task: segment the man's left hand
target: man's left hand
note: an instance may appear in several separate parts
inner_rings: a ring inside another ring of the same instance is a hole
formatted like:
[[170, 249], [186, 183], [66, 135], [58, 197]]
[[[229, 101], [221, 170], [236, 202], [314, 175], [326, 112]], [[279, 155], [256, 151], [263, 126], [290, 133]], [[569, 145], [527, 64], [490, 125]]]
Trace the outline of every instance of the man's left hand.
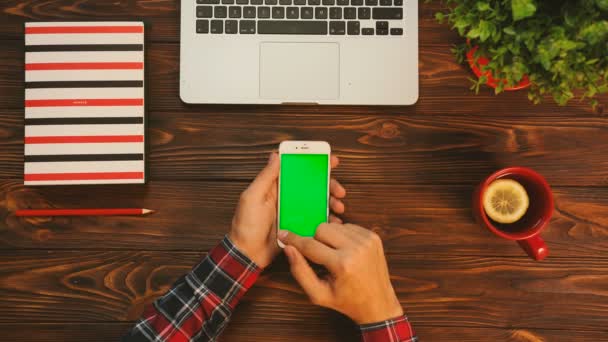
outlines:
[[[239, 249], [260, 267], [264, 268], [269, 265], [280, 250], [277, 243], [277, 230], [276, 226], [278, 181], [280, 166], [280, 159], [277, 153], [272, 153], [266, 166], [249, 186], [241, 195], [232, 223], [232, 227], [228, 236]], [[345, 204], [341, 201], [346, 195], [346, 191], [340, 183], [332, 178], [330, 182], [330, 210], [337, 215], [345, 212]], [[332, 155], [331, 162], [332, 169], [338, 166], [340, 160]], [[333, 223], [342, 223], [341, 219], [332, 214], [329, 221]]]

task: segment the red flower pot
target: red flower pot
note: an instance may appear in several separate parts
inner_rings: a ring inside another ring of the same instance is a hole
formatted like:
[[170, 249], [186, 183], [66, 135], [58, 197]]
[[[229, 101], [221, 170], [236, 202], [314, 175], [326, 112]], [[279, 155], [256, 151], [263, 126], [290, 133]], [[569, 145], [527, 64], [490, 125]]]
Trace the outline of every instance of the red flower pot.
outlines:
[[[473, 46], [467, 53], [467, 60], [471, 68], [474, 73], [478, 78], [485, 74], [487, 80], [486, 84], [492, 88], [496, 88], [499, 82], [506, 83], [506, 80], [498, 80], [494, 78], [491, 72], [487, 71], [483, 72], [481, 69], [489, 63], [489, 60], [484, 56], [479, 56], [476, 61], [474, 55], [478, 48], [478, 46]], [[530, 86], [528, 75], [524, 75], [520, 82], [516, 85], [512, 87], [505, 87], [504, 90], [509, 91], [524, 89]]]

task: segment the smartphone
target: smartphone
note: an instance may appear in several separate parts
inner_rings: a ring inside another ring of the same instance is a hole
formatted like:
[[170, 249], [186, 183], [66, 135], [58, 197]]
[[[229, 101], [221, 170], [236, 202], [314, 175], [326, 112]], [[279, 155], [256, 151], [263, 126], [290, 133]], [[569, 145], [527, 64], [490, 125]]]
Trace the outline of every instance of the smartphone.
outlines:
[[[329, 207], [330, 157], [331, 151], [330, 146], [327, 142], [319, 141], [284, 141], [279, 145], [280, 169], [278, 188], [278, 203], [277, 228], [290, 231], [301, 236], [310, 237], [314, 235], [318, 225], [328, 221]], [[280, 248], [285, 246], [278, 241]]]

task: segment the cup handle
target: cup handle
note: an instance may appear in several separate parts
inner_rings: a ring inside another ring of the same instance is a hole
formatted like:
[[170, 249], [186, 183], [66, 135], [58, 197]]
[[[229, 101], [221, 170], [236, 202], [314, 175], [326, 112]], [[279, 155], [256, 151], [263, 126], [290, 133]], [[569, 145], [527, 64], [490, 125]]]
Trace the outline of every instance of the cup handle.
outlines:
[[549, 252], [545, 243], [543, 239], [538, 235], [529, 238], [524, 240], [517, 240], [518, 243], [530, 257], [538, 261], [542, 260], [547, 257]]

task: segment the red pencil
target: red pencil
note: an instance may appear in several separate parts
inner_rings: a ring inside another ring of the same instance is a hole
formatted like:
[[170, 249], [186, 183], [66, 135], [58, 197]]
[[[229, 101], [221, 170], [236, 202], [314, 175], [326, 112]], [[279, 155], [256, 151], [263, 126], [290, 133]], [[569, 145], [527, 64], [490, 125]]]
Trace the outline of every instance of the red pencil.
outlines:
[[154, 213], [155, 210], [135, 208], [121, 208], [117, 209], [34, 209], [16, 210], [16, 216], [113, 216], [136, 215], [144, 215]]

